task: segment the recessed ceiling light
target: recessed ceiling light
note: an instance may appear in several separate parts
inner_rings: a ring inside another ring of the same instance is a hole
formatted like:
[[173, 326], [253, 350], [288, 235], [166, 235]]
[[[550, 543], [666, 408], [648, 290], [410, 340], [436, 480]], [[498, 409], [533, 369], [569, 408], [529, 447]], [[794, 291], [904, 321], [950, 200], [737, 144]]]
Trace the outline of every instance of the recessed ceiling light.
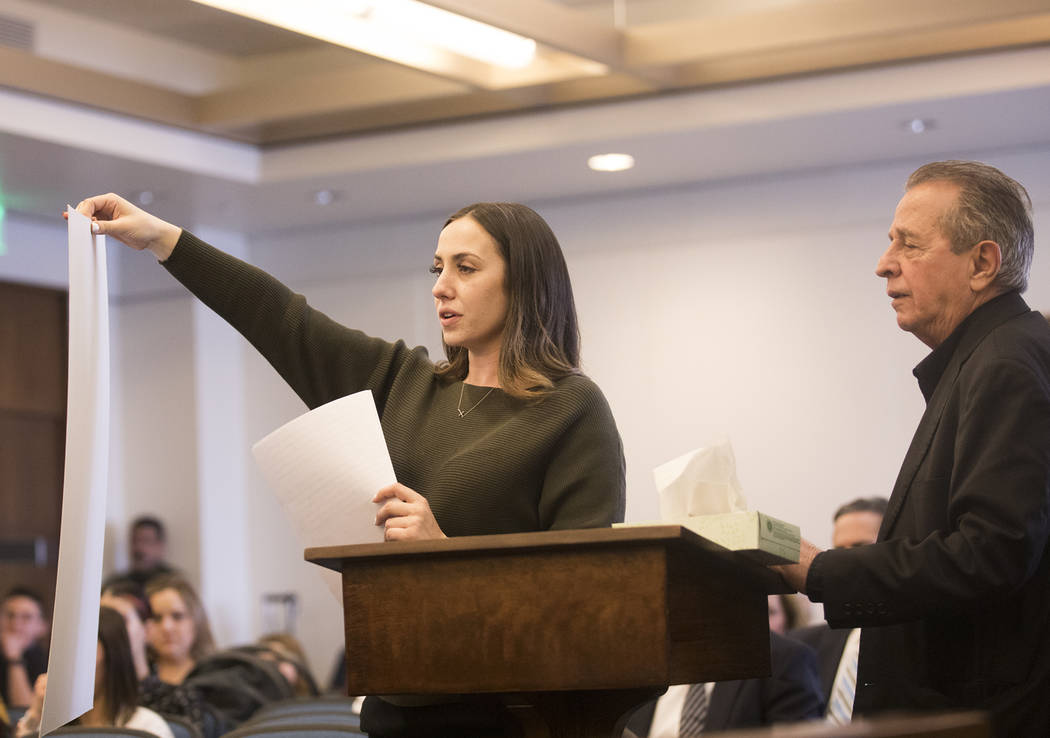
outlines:
[[312, 195], [312, 199], [315, 204], [319, 206], [327, 206], [333, 203], [337, 198], [337, 194], [334, 190], [327, 189], [316, 190]]
[[936, 121], [932, 119], [915, 118], [904, 122], [903, 127], [914, 134], [921, 134], [929, 131], [936, 127]]
[[149, 190], [144, 190], [135, 194], [134, 198], [139, 205], [148, 206], [155, 202], [156, 198], [155, 194]]
[[588, 160], [588, 165], [593, 171], [610, 172], [623, 171], [632, 168], [635, 163], [633, 156], [623, 153], [608, 153], [591, 156]]

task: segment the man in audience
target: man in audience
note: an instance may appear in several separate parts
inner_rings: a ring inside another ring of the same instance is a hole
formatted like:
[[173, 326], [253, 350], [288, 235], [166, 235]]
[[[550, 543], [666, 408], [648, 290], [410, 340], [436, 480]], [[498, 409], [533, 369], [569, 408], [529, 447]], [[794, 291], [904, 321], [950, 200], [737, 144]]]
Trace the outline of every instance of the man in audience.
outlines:
[[[789, 635], [811, 646], [817, 652], [817, 660], [826, 708], [826, 717], [831, 723], [842, 724], [850, 722], [856, 685], [857, 658], [859, 649], [860, 628], [832, 629], [825, 622], [791, 631]], [[842, 506], [834, 513], [833, 521], [832, 544], [834, 548], [851, 548], [875, 542], [887, 507], [887, 500], [883, 497], [858, 498]]]
[[103, 589], [108, 588], [123, 580], [129, 580], [143, 589], [147, 581], [158, 575], [174, 573], [175, 569], [165, 562], [167, 541], [165, 526], [158, 518], [147, 515], [136, 518], [132, 523], [129, 537], [131, 561], [130, 571], [115, 574], [106, 580]]
[[936, 162], [912, 173], [889, 232], [890, 244], [875, 269], [885, 280], [899, 326], [933, 349], [914, 371], [927, 405], [894, 486], [876, 544], [822, 552], [804, 541], [800, 564], [779, 567], [788, 582], [823, 604], [826, 618], [833, 627], [862, 627], [854, 713], [863, 714], [886, 710], [989, 710], [998, 735], [1050, 735], [1050, 422], [1050, 324], [1022, 300], [1034, 247], [1030, 199], [1022, 186], [994, 168], [974, 162]]
[[824, 706], [814, 652], [811, 648], [790, 638], [770, 632], [771, 677], [692, 685], [672, 685], [658, 700], [647, 702], [628, 719], [624, 736], [636, 736], [640, 738], [693, 738], [701, 733], [818, 719], [823, 716]]
[[46, 634], [48, 628], [42, 600], [33, 592], [24, 588], [14, 588], [8, 592], [0, 603], [0, 649], [3, 661], [0, 671], [0, 696], [7, 705], [14, 707], [27, 707], [33, 699], [33, 686], [38, 676], [47, 670], [47, 654], [40, 641]]

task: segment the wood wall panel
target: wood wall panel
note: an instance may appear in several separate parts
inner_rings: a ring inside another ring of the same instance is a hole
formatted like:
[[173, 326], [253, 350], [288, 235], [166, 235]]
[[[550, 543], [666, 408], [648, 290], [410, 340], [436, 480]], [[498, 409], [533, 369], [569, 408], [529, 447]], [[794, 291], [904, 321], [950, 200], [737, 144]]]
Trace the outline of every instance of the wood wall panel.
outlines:
[[50, 611], [54, 596], [61, 511], [65, 431], [67, 356], [67, 296], [65, 292], [30, 286], [0, 283], [0, 543], [19, 543], [43, 537], [47, 547], [46, 562], [41, 566], [30, 560], [0, 560], [0, 593], [14, 586], [27, 586], [39, 593]]
[[17, 411], [65, 417], [66, 385], [67, 302], [65, 293], [43, 288], [0, 283], [0, 411]]

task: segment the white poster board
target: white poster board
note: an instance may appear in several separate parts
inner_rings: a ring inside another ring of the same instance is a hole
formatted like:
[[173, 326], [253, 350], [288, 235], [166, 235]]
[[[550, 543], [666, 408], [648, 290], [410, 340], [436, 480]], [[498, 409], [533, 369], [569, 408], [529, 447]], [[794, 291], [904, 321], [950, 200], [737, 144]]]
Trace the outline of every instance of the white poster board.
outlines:
[[90, 220], [68, 207], [69, 290], [69, 326], [67, 416], [63, 496], [57, 579], [46, 695], [41, 722], [41, 735], [47, 734], [89, 710], [93, 705], [95, 668], [108, 475], [109, 435], [109, 327], [105, 237], [92, 235]]

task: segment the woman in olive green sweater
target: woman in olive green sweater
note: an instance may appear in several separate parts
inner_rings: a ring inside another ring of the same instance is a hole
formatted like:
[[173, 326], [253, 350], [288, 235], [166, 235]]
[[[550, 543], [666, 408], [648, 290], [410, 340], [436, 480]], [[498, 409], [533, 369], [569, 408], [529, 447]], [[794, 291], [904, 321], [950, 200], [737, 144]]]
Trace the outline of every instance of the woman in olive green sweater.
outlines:
[[97, 222], [96, 230], [138, 249], [149, 249], [177, 279], [245, 336], [311, 408], [365, 388], [373, 391], [398, 483], [377, 492], [378, 518], [388, 540], [607, 526], [624, 518], [625, 480], [622, 447], [608, 404], [597, 386], [580, 372], [578, 327], [569, 276], [559, 244], [545, 221], [527, 206], [507, 203], [478, 203], [451, 215], [440, 233], [433, 259], [435, 309], [448, 359], [434, 364], [423, 349], [373, 338], [332, 321], [272, 277], [111, 194], [85, 199], [77, 209]]

